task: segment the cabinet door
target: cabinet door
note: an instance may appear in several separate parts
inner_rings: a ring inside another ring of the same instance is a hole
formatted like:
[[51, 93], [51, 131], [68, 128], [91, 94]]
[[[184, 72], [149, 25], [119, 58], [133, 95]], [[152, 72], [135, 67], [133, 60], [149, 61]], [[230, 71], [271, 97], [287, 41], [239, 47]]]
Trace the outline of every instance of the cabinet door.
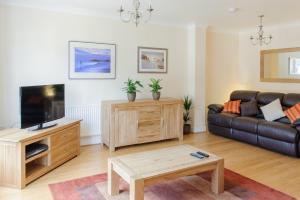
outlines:
[[115, 143], [116, 147], [120, 146], [124, 146], [134, 144], [138, 143], [137, 142], [137, 135], [138, 115], [138, 111], [134, 108], [126, 108], [124, 109], [117, 109], [115, 113], [115, 128], [116, 132], [115, 137]]
[[180, 137], [180, 135], [182, 131], [182, 119], [181, 121], [182, 116], [181, 109], [181, 105], [179, 104], [165, 104], [167, 105], [163, 105], [163, 119], [162, 126], [163, 128], [162, 139], [168, 139]]
[[139, 107], [138, 110], [138, 122], [137, 139], [139, 143], [143, 143], [148, 142], [157, 141], [161, 139], [161, 106], [159, 105], [150, 105], [152, 106]]
[[69, 159], [75, 155], [79, 155], [80, 151], [80, 127], [81, 126], [78, 125], [71, 127], [58, 132], [50, 137], [51, 149], [51, 164], [52, 166], [60, 164], [64, 162]]

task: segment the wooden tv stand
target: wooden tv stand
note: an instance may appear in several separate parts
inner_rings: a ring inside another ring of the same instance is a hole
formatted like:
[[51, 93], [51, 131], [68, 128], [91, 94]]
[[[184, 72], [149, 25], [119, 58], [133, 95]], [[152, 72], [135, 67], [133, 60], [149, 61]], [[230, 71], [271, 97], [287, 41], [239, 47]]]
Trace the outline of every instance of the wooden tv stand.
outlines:
[[[30, 132], [30, 131], [18, 129], [7, 129], [0, 131], [0, 186], [11, 187], [22, 189], [28, 184], [35, 180], [46, 173], [80, 154], [80, 120], [70, 120], [64, 119], [59, 122], [57, 126], [48, 129]], [[47, 144], [49, 148], [48, 150], [26, 160], [26, 146], [33, 143], [40, 143]]]

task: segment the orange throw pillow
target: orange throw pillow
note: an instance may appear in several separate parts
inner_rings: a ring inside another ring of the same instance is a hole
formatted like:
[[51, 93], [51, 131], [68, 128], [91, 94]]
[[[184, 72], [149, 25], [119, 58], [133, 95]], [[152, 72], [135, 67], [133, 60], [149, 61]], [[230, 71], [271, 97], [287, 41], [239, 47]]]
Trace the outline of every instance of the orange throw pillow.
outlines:
[[300, 102], [298, 102], [298, 103], [294, 105], [294, 106], [290, 108], [285, 111], [284, 112], [291, 122], [292, 123], [293, 123], [298, 119], [300, 119]]
[[234, 101], [230, 101], [225, 103], [224, 106], [223, 112], [227, 112], [231, 113], [240, 114], [240, 108], [241, 100], [238, 100]]

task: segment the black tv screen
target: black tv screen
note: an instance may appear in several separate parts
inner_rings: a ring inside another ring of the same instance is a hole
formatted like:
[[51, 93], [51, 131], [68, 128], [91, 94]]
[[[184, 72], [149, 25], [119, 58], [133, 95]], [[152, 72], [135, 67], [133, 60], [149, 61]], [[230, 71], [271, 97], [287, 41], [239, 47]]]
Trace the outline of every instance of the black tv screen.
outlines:
[[31, 86], [27, 87], [20, 87], [21, 112], [21, 129], [27, 128], [38, 125], [42, 127], [42, 124], [48, 122], [62, 118], [65, 116], [65, 101], [64, 88], [64, 84], [60, 84], [56, 85]]

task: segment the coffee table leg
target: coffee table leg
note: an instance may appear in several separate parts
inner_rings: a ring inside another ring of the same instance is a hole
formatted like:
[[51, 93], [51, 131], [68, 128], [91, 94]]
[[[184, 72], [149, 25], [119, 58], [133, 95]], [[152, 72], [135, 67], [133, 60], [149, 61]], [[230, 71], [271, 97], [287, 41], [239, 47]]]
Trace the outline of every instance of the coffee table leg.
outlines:
[[144, 181], [142, 180], [131, 180], [130, 183], [130, 200], [144, 200]]
[[216, 194], [219, 194], [224, 192], [224, 161], [222, 158], [217, 164], [217, 166], [215, 170], [213, 171], [211, 181], [211, 187], [212, 191]]
[[114, 195], [118, 195], [119, 193], [119, 176], [113, 169], [113, 165], [109, 159], [108, 164], [108, 191], [109, 195], [114, 196]]

